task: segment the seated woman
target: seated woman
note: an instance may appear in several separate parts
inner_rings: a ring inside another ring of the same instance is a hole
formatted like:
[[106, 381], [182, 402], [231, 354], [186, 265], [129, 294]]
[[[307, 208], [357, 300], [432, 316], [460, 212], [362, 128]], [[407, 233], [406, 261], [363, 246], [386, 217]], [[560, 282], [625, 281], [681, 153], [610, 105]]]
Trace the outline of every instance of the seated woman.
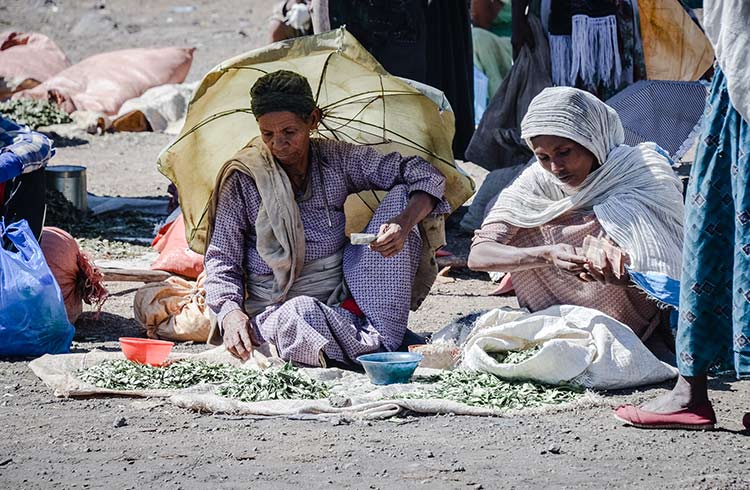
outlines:
[[[556, 87], [546, 89], [533, 100], [522, 123], [522, 136], [535, 153], [537, 162], [524, 171], [513, 184], [502, 192], [474, 237], [468, 265], [475, 270], [511, 273], [519, 304], [533, 312], [558, 304], [569, 304], [597, 309], [627, 325], [645, 342], [656, 332], [668, 334], [668, 310], [661, 308], [670, 300], [659, 287], [679, 280], [682, 240], [683, 203], [680, 182], [672, 170], [669, 159], [657, 145], [647, 143], [632, 147], [623, 144], [624, 132], [618, 113], [591, 94], [574, 88]], [[588, 235], [606, 238], [626, 253], [629, 264], [624, 275], [616, 274], [608, 259], [602, 268], [595, 267], [579, 248]]]
[[[299, 74], [280, 70], [261, 77], [251, 89], [251, 106], [262, 134], [227, 162], [220, 174], [209, 221], [213, 224], [205, 256], [207, 304], [213, 311], [226, 348], [240, 358], [248, 358], [254, 347], [266, 341], [274, 344], [282, 358], [307, 366], [351, 365], [360, 354], [399, 348], [404, 340], [414, 278], [423, 246], [416, 225], [429, 215], [449, 213], [450, 207], [443, 197], [446, 178], [425, 160], [393, 153], [384, 155], [369, 147], [310, 137], [322, 118], [307, 80]], [[345, 234], [344, 203], [348, 195], [365, 190], [389, 190], [365, 231], [378, 237], [369, 247], [349, 245]]]

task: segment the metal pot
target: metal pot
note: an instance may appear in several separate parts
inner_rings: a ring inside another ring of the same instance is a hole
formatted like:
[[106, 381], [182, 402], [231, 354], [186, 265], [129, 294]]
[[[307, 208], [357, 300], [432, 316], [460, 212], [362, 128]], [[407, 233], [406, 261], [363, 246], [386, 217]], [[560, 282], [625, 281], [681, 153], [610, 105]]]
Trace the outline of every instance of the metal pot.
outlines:
[[60, 192], [78, 209], [82, 211], [87, 211], [88, 207], [87, 198], [86, 173], [86, 168], [82, 166], [72, 165], [55, 165], [46, 167], [46, 183], [48, 188], [55, 189]]

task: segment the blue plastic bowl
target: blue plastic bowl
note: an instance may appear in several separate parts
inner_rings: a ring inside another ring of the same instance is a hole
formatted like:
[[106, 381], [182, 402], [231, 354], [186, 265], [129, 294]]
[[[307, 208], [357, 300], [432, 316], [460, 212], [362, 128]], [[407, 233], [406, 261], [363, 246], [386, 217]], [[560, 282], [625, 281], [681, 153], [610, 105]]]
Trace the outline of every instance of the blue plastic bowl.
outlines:
[[422, 353], [408, 352], [383, 352], [359, 356], [357, 359], [362, 365], [371, 382], [377, 385], [383, 385], [401, 383], [408, 383], [417, 367], [423, 358]]

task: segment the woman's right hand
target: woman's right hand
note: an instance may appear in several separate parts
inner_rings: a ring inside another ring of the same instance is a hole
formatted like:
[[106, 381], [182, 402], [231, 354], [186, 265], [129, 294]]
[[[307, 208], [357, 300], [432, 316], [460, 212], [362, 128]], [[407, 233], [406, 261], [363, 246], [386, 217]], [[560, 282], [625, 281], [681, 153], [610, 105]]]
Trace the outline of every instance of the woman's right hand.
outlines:
[[556, 244], [546, 248], [544, 252], [544, 257], [547, 262], [562, 271], [577, 276], [583, 272], [587, 272], [584, 266], [589, 262], [586, 257], [579, 255], [574, 247], [568, 244]]
[[226, 315], [222, 322], [223, 338], [224, 347], [234, 356], [245, 361], [251, 356], [254, 347], [260, 344], [254, 336], [253, 327], [249, 317], [243, 311], [238, 309], [233, 311]]

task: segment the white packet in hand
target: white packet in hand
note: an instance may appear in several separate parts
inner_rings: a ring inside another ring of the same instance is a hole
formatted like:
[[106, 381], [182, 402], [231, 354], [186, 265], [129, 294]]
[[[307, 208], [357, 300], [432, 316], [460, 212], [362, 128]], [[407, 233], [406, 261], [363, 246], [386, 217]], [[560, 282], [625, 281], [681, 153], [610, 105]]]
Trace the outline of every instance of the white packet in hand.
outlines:
[[351, 244], [356, 245], [367, 245], [373, 242], [377, 239], [377, 234], [357, 233], [352, 233], [350, 237]]

